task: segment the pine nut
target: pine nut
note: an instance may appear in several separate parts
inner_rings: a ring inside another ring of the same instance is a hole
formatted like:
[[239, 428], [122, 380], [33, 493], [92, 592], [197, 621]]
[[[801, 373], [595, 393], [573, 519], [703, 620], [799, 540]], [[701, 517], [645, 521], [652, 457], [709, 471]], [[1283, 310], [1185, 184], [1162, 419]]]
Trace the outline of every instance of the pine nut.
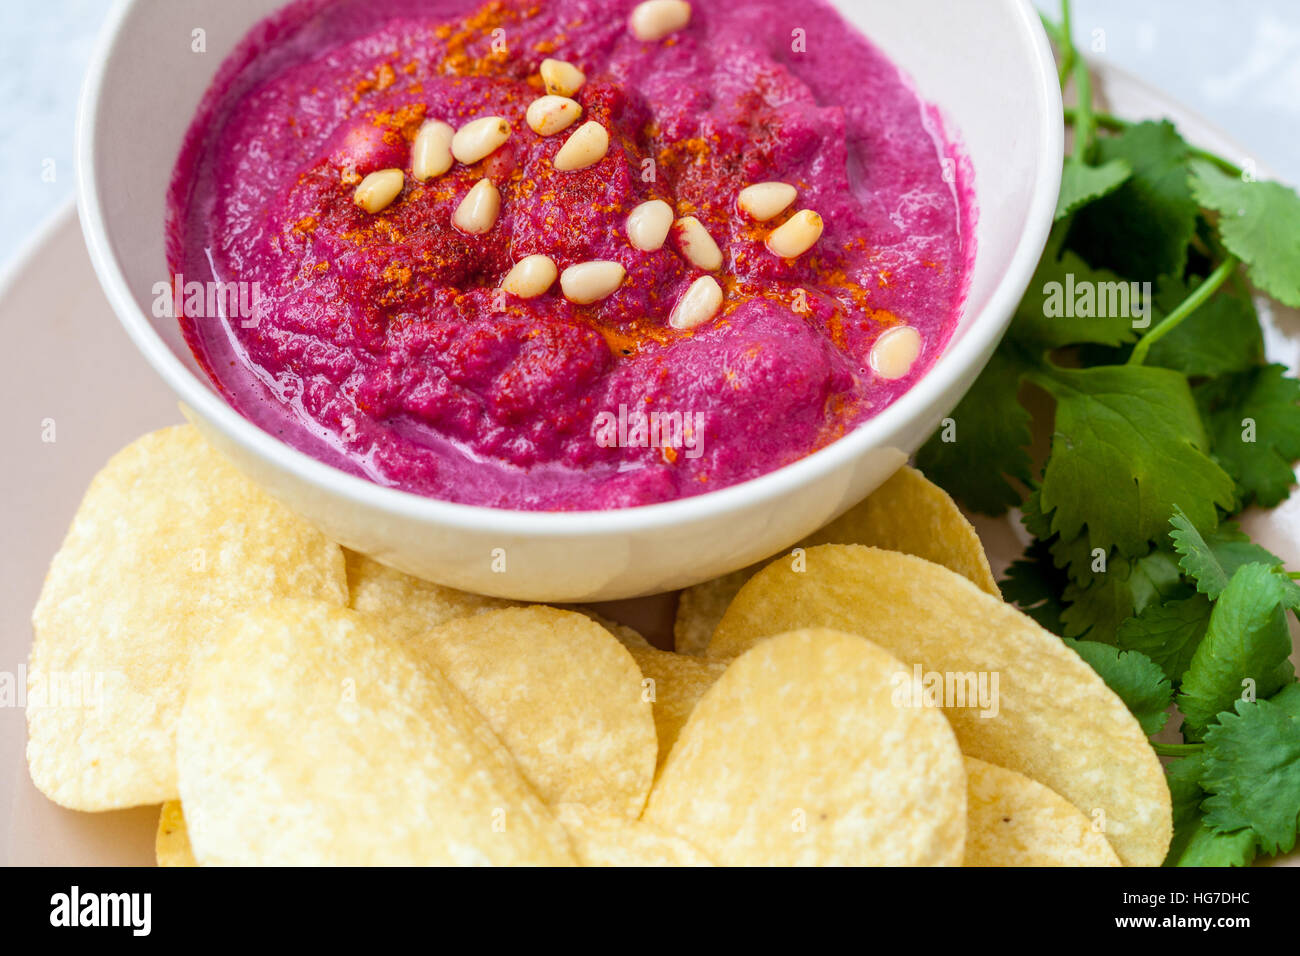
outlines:
[[755, 184], [747, 187], [740, 192], [738, 199], [739, 208], [751, 218], [758, 221], [767, 221], [778, 215], [790, 206], [798, 195], [795, 187], [786, 183], [773, 181]]
[[572, 133], [556, 155], [554, 162], [554, 168], [561, 171], [573, 171], [588, 167], [600, 161], [608, 152], [609, 140], [607, 130], [596, 121], [588, 121]]
[[869, 358], [871, 368], [882, 378], [888, 380], [895, 380], [903, 377], [909, 372], [920, 353], [922, 344], [921, 335], [911, 326], [897, 326], [887, 330], [880, 335], [872, 346]]
[[671, 313], [669, 323], [671, 327], [682, 330], [692, 329], [713, 318], [722, 306], [723, 300], [723, 293], [717, 281], [711, 276], [701, 276], [695, 280], [681, 297]]
[[781, 258], [795, 258], [807, 251], [815, 244], [822, 234], [824, 224], [821, 216], [813, 211], [805, 209], [796, 213], [788, 220], [769, 234], [766, 243], [768, 250]]
[[555, 95], [547, 95], [534, 100], [528, 107], [526, 113], [526, 122], [538, 135], [549, 136], [566, 129], [582, 115], [582, 108], [577, 102], [567, 97]]
[[565, 61], [549, 58], [542, 61], [539, 71], [547, 93], [571, 98], [583, 85], [586, 78], [582, 71], [575, 66]]
[[452, 167], [454, 160], [451, 147], [455, 130], [448, 124], [438, 120], [429, 120], [422, 125], [414, 141], [412, 157], [412, 175], [418, 181], [423, 182], [446, 173]]
[[500, 208], [500, 193], [491, 180], [485, 178], [479, 180], [464, 197], [453, 216], [453, 224], [464, 232], [474, 235], [480, 235], [490, 231], [497, 219]]
[[691, 5], [683, 0], [646, 0], [635, 7], [631, 15], [630, 24], [633, 34], [639, 39], [645, 41], [654, 41], [683, 28], [688, 24], [691, 14]]
[[504, 144], [509, 137], [511, 130], [510, 124], [501, 116], [488, 116], [471, 121], [460, 128], [454, 135], [451, 146], [452, 152], [456, 160], [465, 164], [471, 164], [484, 158]]
[[681, 250], [686, 259], [698, 268], [708, 271], [714, 271], [721, 267], [723, 259], [720, 249], [697, 217], [689, 216], [677, 220], [675, 225]]
[[577, 304], [589, 304], [605, 298], [614, 292], [622, 283], [626, 274], [624, 267], [619, 262], [596, 260], [573, 265], [565, 269], [560, 276], [560, 282], [564, 297]]
[[549, 257], [540, 254], [527, 256], [515, 264], [502, 282], [502, 288], [509, 293], [523, 299], [535, 298], [546, 292], [554, 282], [558, 273], [556, 265]]
[[369, 213], [378, 213], [391, 204], [402, 191], [405, 180], [404, 170], [393, 168], [372, 172], [363, 178], [354, 191], [354, 203]]
[[673, 222], [673, 210], [665, 201], [656, 199], [639, 204], [629, 215], [626, 222], [626, 230], [629, 241], [633, 247], [643, 251], [655, 251], [663, 246]]

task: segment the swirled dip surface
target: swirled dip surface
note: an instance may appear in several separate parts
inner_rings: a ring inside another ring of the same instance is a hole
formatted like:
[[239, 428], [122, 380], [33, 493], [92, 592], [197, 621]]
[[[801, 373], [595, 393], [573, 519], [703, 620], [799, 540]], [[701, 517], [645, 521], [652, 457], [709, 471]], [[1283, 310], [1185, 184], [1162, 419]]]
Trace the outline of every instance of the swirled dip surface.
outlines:
[[[169, 265], [189, 283], [242, 282], [251, 310], [212, 309], [181, 295], [182, 326], [193, 352], [229, 401], [246, 417], [312, 455], [386, 485], [460, 502], [521, 509], [606, 509], [663, 501], [718, 489], [778, 468], [842, 436], [903, 393], [940, 353], [958, 317], [972, 250], [971, 196], [963, 162], [897, 68], [826, 4], [768, 0], [696, 5], [686, 28], [649, 43], [632, 34], [626, 0], [503, 1], [481, 6], [454, 0], [339, 0], [296, 4], [256, 28], [222, 67], [194, 122], [170, 186]], [[703, 223], [722, 251], [722, 310], [689, 331], [668, 325], [673, 306], [702, 271], [686, 259], [674, 235], [656, 251], [639, 251], [628, 242], [624, 224], [633, 207], [655, 197]], [[487, 158], [420, 183], [411, 174], [412, 141], [426, 119], [462, 124], [488, 114], [509, 120], [511, 137]], [[589, 260], [617, 261], [627, 274], [615, 293], [588, 306], [570, 303], [557, 284], [527, 301], [498, 291], [512, 264], [533, 253], [551, 257], [560, 269]], [[543, 91], [537, 70], [546, 56], [568, 61], [585, 72], [579, 124], [546, 138], [529, 129], [524, 111]], [[905, 375], [887, 380], [872, 367], [871, 348], [883, 331], [902, 324], [919, 332], [922, 351]], [[800, 208], [816, 211], [826, 224], [818, 243], [797, 258], [781, 259], [764, 246], [769, 233]], [[609, 152], [589, 168], [561, 173], [552, 162], [570, 132], [591, 119], [609, 130]], [[459, 202], [483, 176], [492, 179], [502, 196], [499, 216], [486, 234], [468, 235], [451, 224]], [[795, 204], [771, 222], [755, 222], [736, 206], [741, 188], [772, 179], [797, 187]], [[386, 167], [406, 170], [402, 193], [380, 212], [366, 212], [353, 201], [358, 178]], [[637, 430], [659, 412], [659, 439]], [[674, 446], [673, 414], [687, 425]]]

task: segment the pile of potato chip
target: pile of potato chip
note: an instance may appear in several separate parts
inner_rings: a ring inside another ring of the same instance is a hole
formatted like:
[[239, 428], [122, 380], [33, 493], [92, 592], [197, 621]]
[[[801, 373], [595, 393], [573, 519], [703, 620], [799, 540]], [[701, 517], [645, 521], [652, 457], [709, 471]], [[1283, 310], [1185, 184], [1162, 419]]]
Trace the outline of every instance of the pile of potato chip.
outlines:
[[[93, 482], [48, 575], [37, 609], [29, 682], [29, 766], [34, 783], [57, 804], [87, 812], [162, 803], [155, 851], [162, 865], [1134, 865], [1159, 865], [1171, 838], [1170, 800], [1161, 767], [1138, 723], [1093, 671], [1058, 639], [1001, 601], [977, 536], [946, 494], [906, 467], [861, 504], [786, 555], [685, 591], [679, 604], [675, 653], [655, 648], [633, 630], [580, 610], [518, 605], [422, 582], [332, 543], [252, 485], [186, 426], [149, 434], [115, 456]], [[993, 699], [954, 699], [947, 687], [992, 688]], [[90, 682], [94, 695], [62, 693]]]

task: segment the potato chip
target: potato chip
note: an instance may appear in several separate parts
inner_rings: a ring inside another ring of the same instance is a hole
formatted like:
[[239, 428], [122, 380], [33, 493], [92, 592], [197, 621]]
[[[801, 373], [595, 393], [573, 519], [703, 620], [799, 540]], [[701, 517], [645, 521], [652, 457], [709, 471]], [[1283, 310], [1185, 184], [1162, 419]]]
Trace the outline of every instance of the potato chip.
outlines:
[[561, 807], [557, 815], [567, 829], [581, 866], [600, 867], [657, 867], [678, 866], [701, 867], [715, 865], [685, 839], [645, 821], [593, 814], [578, 808]]
[[663, 651], [647, 645], [627, 647], [643, 674], [643, 696], [651, 701], [659, 748], [658, 767], [662, 766], [692, 711], [705, 692], [713, 685], [726, 669], [727, 663]]
[[912, 680], [900, 684], [899, 691], [943, 705], [965, 753], [1024, 774], [1058, 792], [1089, 817], [1103, 819], [1106, 836], [1127, 865], [1160, 865], [1172, 836], [1170, 796], [1160, 764], [1139, 725], [1122, 702], [1075, 652], [1019, 611], [989, 596], [960, 575], [913, 556], [859, 546], [825, 545], [807, 550], [804, 571], [795, 571], [787, 560], [774, 562], [747, 582], [725, 613], [708, 651], [721, 658], [741, 653], [767, 636], [802, 627], [832, 627], [859, 633], [902, 659]]
[[978, 534], [950, 496], [916, 469], [904, 465], [866, 499], [803, 541], [804, 548], [825, 544], [859, 544], [910, 554], [943, 566], [968, 579], [985, 592], [1000, 598], [1001, 592], [994, 578]]
[[618, 641], [630, 650], [634, 648], [648, 648], [653, 647], [639, 631], [627, 625], [614, 621], [583, 605], [556, 605], [563, 610], [568, 610], [583, 614], [600, 625], [616, 637]]
[[513, 606], [515, 602], [460, 591], [432, 583], [391, 568], [357, 552], [345, 551], [350, 604], [353, 609], [383, 618], [391, 635], [404, 639], [417, 636], [448, 621], [489, 610]]
[[651, 705], [642, 694], [642, 676], [634, 658], [610, 632], [581, 613], [539, 606], [491, 611], [450, 622], [407, 644], [438, 667], [482, 714], [519, 763], [525, 776], [547, 804], [582, 804], [598, 812], [635, 818], [641, 813], [652, 782], [657, 748]]
[[713, 634], [727, 607], [741, 588], [767, 562], [763, 561], [746, 567], [714, 579], [683, 589], [680, 593], [674, 625], [674, 648], [677, 653], [687, 656], [704, 656]]
[[92, 481], [59, 552], [55, 555], [33, 617], [35, 637], [29, 669], [28, 762], [34, 784], [55, 802], [78, 810], [103, 810], [158, 803], [177, 797], [174, 736], [194, 653], [209, 641], [215, 624], [225, 611], [287, 595], [347, 603], [343, 551], [240, 475], [188, 425], [148, 434], [118, 453]]
[[[937, 563], [967, 578], [988, 593], [1000, 599], [1001, 595], [977, 533], [949, 495], [913, 468], [904, 466], [860, 503], [795, 546], [807, 548], [822, 544], [861, 544], [910, 554]], [[750, 577], [765, 565], [765, 561], [682, 591], [674, 629], [675, 646], [680, 654], [703, 654], [727, 606]]]
[[162, 805], [155, 841], [155, 850], [157, 865], [161, 867], [192, 867], [197, 866], [192, 850], [180, 801], [170, 800]]
[[1021, 774], [968, 756], [965, 760], [968, 786], [966, 851], [963, 866], [975, 867], [1121, 866], [1119, 859], [1106, 839], [1076, 807], [1052, 790]]
[[182, 801], [195, 858], [204, 865], [366, 865], [573, 864], [567, 833], [529, 787], [509, 753], [483, 719], [447, 679], [417, 655], [376, 633], [374, 618], [317, 602], [283, 601], [232, 616], [211, 653], [203, 655], [196, 666], [178, 732], [178, 760]]
[[643, 699], [651, 701], [658, 742], [658, 767], [661, 767], [687, 718], [702, 695], [726, 669], [726, 663], [661, 650], [653, 646], [634, 628], [608, 619], [579, 605], [572, 609], [584, 614], [612, 633], [631, 653], [642, 673]]
[[735, 660], [695, 707], [670, 754], [647, 804], [645, 819], [684, 837], [721, 865], [955, 865], [962, 860], [967, 782], [956, 738], [942, 714], [930, 708], [896, 706], [890, 679], [904, 667], [895, 657], [858, 636], [821, 628], [782, 634], [762, 642]]

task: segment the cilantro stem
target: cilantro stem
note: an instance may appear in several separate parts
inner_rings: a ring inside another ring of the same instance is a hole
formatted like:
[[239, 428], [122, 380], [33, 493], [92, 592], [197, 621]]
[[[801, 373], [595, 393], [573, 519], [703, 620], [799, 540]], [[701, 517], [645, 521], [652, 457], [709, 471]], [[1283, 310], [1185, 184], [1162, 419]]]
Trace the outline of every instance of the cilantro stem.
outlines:
[[1205, 160], [1218, 166], [1224, 171], [1236, 177], [1243, 177], [1243, 168], [1215, 153], [1190, 145], [1190, 153], [1194, 156]]
[[1066, 87], [1072, 71], [1076, 57], [1076, 51], [1072, 40], [1070, 7], [1069, 0], [1062, 0], [1062, 21], [1060, 25], [1055, 24], [1044, 15], [1040, 16], [1049, 35], [1060, 51], [1061, 59], [1058, 70], [1058, 79], [1063, 91]]
[[1086, 61], [1078, 57], [1074, 67], [1076, 90], [1079, 105], [1076, 108], [1075, 136], [1072, 156], [1081, 163], [1087, 163], [1095, 135], [1096, 129], [1092, 108], [1091, 76]]
[[1093, 108], [1093, 96], [1090, 70], [1085, 59], [1077, 55], [1072, 39], [1069, 0], [1062, 0], [1062, 30], [1065, 40], [1066, 51], [1063, 55], [1063, 69], [1067, 63], [1073, 70], [1077, 104], [1075, 108], [1073, 158], [1081, 163], [1087, 163], [1094, 142], [1096, 131]]
[[[1120, 132], [1136, 123], [1103, 111], [1094, 111], [1092, 115], [1097, 127], [1113, 132]], [[1077, 122], [1078, 118], [1076, 107], [1064, 107], [1065, 122], [1072, 124]]]
[[1171, 331], [1209, 299], [1211, 295], [1231, 277], [1240, 263], [1236, 257], [1229, 257], [1216, 268], [1197, 289], [1189, 295], [1153, 329], [1136, 344], [1127, 364], [1132, 365], [1142, 365], [1152, 345]]
[[[1112, 132], [1120, 132], [1138, 123], [1108, 113], [1093, 111], [1092, 120], [1095, 127]], [[1193, 156], [1212, 162], [1225, 172], [1238, 177], [1243, 174], [1242, 168], [1229, 160], [1210, 151], [1189, 145], [1190, 152]], [[1074, 107], [1065, 107], [1064, 112], [1066, 123], [1075, 124], [1079, 121], [1078, 110]]]
[[1045, 14], [1040, 11], [1039, 15], [1040, 20], [1052, 43], [1057, 44], [1061, 43], [1061, 30], [1059, 26]]
[[1150, 744], [1158, 755], [1175, 757], [1190, 755], [1198, 752], [1206, 746], [1202, 743], [1180, 744], [1165, 744], [1153, 742]]
[[1040, 13], [1040, 19], [1047, 33], [1059, 51], [1058, 77], [1062, 92], [1066, 90], [1070, 77], [1074, 77], [1079, 106], [1071, 112], [1076, 116], [1073, 155], [1076, 160], [1084, 163], [1091, 149], [1095, 134], [1095, 128], [1088, 119], [1092, 114], [1092, 99], [1091, 78], [1085, 61], [1079, 56], [1073, 41], [1070, 0], [1061, 0], [1061, 20], [1059, 24], [1055, 23], [1045, 15]]

